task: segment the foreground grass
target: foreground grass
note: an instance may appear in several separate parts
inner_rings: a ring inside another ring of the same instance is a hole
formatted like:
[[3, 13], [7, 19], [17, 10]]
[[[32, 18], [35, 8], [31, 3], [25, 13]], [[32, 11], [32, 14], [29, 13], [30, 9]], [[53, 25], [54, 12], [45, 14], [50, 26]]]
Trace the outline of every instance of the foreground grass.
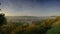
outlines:
[[[34, 22], [31, 24], [25, 23], [25, 22], [17, 24], [15, 23], [11, 23], [7, 25], [9, 26], [5, 25], [1, 26], [1, 29], [0, 34], [59, 34], [60, 32], [60, 26], [59, 28], [60, 25], [59, 24], [60, 22], [57, 21], [60, 21], [60, 18], [58, 17], [54, 19], [48, 19], [50, 18], [46, 19], [45, 19], [41, 21], [40, 20], [40, 24], [39, 22], [35, 23]], [[38, 23], [38, 24], [37, 25], [37, 23]]]

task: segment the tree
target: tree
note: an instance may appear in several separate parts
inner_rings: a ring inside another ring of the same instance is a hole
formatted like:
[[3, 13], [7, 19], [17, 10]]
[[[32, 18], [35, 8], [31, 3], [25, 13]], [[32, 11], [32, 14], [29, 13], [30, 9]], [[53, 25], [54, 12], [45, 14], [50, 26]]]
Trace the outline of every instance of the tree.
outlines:
[[0, 26], [7, 23], [7, 21], [5, 17], [5, 14], [0, 14]]

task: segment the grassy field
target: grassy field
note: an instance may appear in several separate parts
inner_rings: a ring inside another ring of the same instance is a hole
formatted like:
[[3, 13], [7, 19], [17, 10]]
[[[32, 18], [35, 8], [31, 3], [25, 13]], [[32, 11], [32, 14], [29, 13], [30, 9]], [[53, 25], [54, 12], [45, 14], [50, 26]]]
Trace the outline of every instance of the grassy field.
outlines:
[[53, 19], [54, 18], [49, 19], [51, 18], [47, 18], [39, 21], [32, 21], [32, 23], [30, 24], [25, 22], [25, 21], [17, 23], [13, 23], [12, 21], [12, 23], [10, 22], [1, 26], [0, 27], [0, 34], [59, 34], [60, 32], [60, 24], [59, 20], [60, 22], [60, 17], [58, 15], [57, 17]]

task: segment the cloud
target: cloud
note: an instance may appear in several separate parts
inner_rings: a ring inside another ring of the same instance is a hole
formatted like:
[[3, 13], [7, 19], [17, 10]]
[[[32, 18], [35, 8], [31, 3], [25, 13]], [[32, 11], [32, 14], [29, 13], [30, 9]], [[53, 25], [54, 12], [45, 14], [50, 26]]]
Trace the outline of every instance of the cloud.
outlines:
[[[23, 0], [3, 0], [2, 2], [2, 6], [1, 7], [4, 14], [5, 12], [6, 16], [10, 15], [11, 16], [47, 16], [56, 15], [60, 15], [59, 12], [60, 14], [60, 5], [58, 1], [50, 1], [48, 2], [40, 0], [25, 0], [27, 1]], [[40, 2], [41, 1], [43, 2]], [[7, 12], [6, 13], [6, 11], [7, 11]]]

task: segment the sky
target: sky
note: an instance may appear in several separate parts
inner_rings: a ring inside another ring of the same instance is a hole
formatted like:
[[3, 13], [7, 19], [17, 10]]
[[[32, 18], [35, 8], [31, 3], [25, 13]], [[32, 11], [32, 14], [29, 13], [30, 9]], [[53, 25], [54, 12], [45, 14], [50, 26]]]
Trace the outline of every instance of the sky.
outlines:
[[7, 17], [8, 16], [60, 16], [60, 0], [0, 0], [1, 4], [0, 7], [2, 10], [0, 12], [5, 13]]

